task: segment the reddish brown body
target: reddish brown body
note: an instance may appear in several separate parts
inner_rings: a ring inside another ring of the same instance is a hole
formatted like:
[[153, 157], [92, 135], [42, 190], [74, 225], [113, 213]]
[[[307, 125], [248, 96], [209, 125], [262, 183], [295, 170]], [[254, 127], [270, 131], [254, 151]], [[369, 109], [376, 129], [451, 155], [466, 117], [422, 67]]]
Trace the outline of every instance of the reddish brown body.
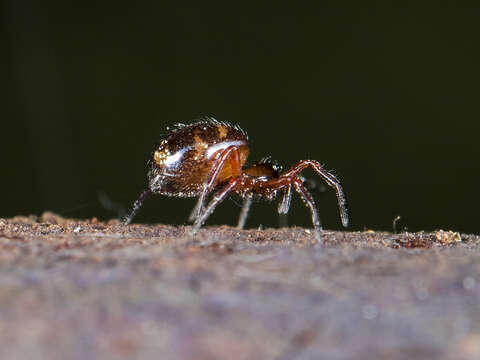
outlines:
[[248, 137], [243, 130], [227, 123], [220, 123], [209, 118], [189, 125], [177, 124], [164, 138], [153, 152], [150, 167], [149, 177], [151, 190], [162, 195], [188, 197], [198, 196], [202, 193], [204, 184], [215, 162], [224, 150], [233, 146], [238, 149], [238, 159], [234, 159], [237, 163], [232, 170], [232, 161], [227, 161], [215, 179], [212, 185], [214, 187], [225, 182], [234, 175], [239, 176], [233, 173], [236, 169], [244, 165], [249, 155]]
[[[194, 232], [199, 229], [218, 204], [231, 193], [235, 193], [245, 198], [245, 204], [237, 227], [242, 228], [246, 220], [252, 197], [257, 196], [272, 200], [277, 196], [278, 190], [282, 192], [281, 200], [278, 208], [278, 213], [287, 213], [290, 206], [292, 187], [297, 192], [311, 212], [318, 240], [320, 240], [321, 225], [313, 199], [303, 184], [303, 179], [298, 176], [303, 169], [310, 166], [332, 187], [336, 190], [343, 225], [347, 227], [348, 221], [345, 197], [339, 182], [334, 176], [323, 169], [320, 163], [314, 160], [305, 160], [301, 161], [284, 173], [280, 174], [281, 167], [268, 158], [262, 160], [249, 166], [245, 166], [250, 151], [247, 134], [237, 126], [208, 117], [188, 125], [178, 124], [170, 130], [154, 150], [149, 164], [150, 168], [148, 173], [149, 187], [135, 203], [132, 212], [125, 220], [125, 224], [129, 224], [147, 196], [156, 193], [169, 196], [186, 197], [200, 196], [197, 204], [191, 213], [190, 220], [194, 222]], [[209, 204], [205, 207], [208, 194], [215, 189], [219, 189]]]

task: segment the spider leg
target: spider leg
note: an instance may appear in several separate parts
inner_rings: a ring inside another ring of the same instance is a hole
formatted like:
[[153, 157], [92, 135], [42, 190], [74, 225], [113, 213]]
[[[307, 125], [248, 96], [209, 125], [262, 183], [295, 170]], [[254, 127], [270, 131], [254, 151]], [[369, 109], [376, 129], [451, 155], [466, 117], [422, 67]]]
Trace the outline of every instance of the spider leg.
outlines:
[[244, 226], [247, 218], [248, 214], [252, 201], [252, 197], [246, 197], [241, 211], [237, 226], [237, 229], [243, 229]]
[[283, 191], [281, 200], [278, 207], [278, 212], [280, 215], [285, 214], [287, 214], [290, 208], [291, 200], [291, 192], [292, 194], [291, 184], [288, 184]]
[[143, 203], [148, 197], [152, 195], [152, 192], [150, 188], [149, 188], [144, 191], [134, 203], [131, 211], [123, 220], [124, 225], [129, 225], [132, 220], [139, 210]]
[[227, 195], [232, 191], [239, 181], [237, 177], [231, 179], [224, 187], [215, 194], [213, 198], [204, 210], [195, 220], [193, 227], [192, 233], [195, 234], [198, 230], [204, 223], [214, 210], [219, 203], [224, 200]]
[[198, 216], [201, 210], [202, 207], [203, 209], [203, 204], [205, 199], [201, 199], [203, 198], [200, 196], [197, 201], [196, 205], [195, 206], [192, 210], [189, 216], [188, 221], [191, 222], [195, 220]]
[[[219, 173], [227, 161], [231, 158], [232, 166], [232, 173], [234, 170], [234, 165], [238, 168], [240, 167], [239, 163], [240, 163], [239, 159], [238, 148], [235, 146], [229, 146], [221, 152], [219, 156], [212, 167], [203, 185], [203, 189], [201, 195], [200, 195], [196, 204], [189, 216], [189, 221], [191, 222], [198, 218], [204, 207], [208, 193], [213, 188], [213, 184]], [[240, 174], [239, 173], [239, 169], [235, 169], [236, 175]]]
[[343, 226], [347, 228], [349, 221], [349, 217], [347, 208], [346, 199], [341, 185], [338, 179], [332, 174], [325, 170], [319, 162], [314, 160], [302, 160], [281, 176], [295, 176], [307, 167], [311, 166], [315, 172], [323, 178], [327, 183], [331, 187], [335, 189], [338, 201], [338, 205]]
[[278, 219], [279, 227], [288, 227], [288, 212], [290, 208], [291, 203], [292, 191], [292, 185], [289, 183], [282, 192], [282, 197], [278, 205], [278, 211], [279, 217]]
[[302, 184], [301, 180], [295, 179], [293, 183], [297, 192], [306, 206], [310, 209], [313, 224], [316, 238], [319, 244], [321, 242], [321, 231], [322, 229], [321, 224], [315, 204], [314, 200], [310, 193]]

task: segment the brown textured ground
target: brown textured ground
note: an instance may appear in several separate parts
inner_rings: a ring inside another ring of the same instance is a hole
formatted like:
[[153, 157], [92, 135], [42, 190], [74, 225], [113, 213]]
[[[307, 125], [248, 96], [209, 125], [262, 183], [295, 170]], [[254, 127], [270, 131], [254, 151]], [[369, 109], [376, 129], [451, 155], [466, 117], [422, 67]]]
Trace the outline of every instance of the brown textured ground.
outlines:
[[46, 213], [41, 217], [0, 219], [0, 359], [116, 359], [120, 358], [177, 359], [480, 359], [480, 266], [479, 237], [449, 232], [424, 233], [324, 232], [324, 248], [310, 244], [312, 234], [301, 228], [257, 231], [240, 231], [227, 227], [205, 228], [193, 239], [188, 233], [189, 228], [158, 225], [133, 225], [126, 227], [115, 221], [108, 222], [68, 220]]

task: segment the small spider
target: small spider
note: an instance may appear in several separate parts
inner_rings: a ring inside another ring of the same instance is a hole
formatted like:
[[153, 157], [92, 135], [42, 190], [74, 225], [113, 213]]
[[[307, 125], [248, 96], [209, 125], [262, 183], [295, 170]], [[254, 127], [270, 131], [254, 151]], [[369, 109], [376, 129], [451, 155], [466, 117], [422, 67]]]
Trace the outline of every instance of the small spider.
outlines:
[[[327, 184], [335, 189], [337, 195], [340, 214], [343, 226], [348, 226], [348, 216], [345, 197], [341, 185], [335, 176], [324, 170], [321, 164], [314, 160], [303, 160], [281, 174], [281, 167], [269, 158], [265, 158], [258, 162], [244, 167], [249, 154], [248, 135], [237, 125], [233, 125], [226, 122], [220, 122], [211, 117], [205, 117], [191, 124], [176, 124], [167, 134], [155, 149], [149, 162], [149, 170], [148, 174], [149, 186], [134, 203], [132, 211], [124, 220], [124, 224], [129, 224], [147, 197], [154, 193], [168, 196], [183, 197], [199, 197], [196, 205], [190, 215], [189, 220], [194, 222], [193, 234], [201, 227], [220, 202], [233, 193], [245, 199], [237, 226], [240, 230], [244, 226], [253, 197], [261, 197], [272, 201], [280, 191], [279, 214], [285, 214], [289, 211], [293, 187], [310, 210], [317, 240], [321, 242], [321, 224], [313, 198], [305, 186], [303, 177], [298, 176], [300, 172], [309, 166], [325, 180]], [[206, 205], [208, 194], [216, 189], [217, 191], [210, 202]]]

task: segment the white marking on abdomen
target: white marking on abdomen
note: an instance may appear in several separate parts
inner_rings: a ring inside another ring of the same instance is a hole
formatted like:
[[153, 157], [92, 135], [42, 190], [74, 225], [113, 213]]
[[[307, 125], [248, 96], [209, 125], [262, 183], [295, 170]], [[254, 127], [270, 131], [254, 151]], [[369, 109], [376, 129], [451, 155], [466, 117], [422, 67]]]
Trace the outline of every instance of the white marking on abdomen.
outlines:
[[246, 145], [246, 142], [241, 140], [238, 140], [234, 141], [227, 141], [216, 144], [209, 147], [206, 152], [207, 158], [209, 158], [213, 156], [217, 151], [222, 150], [228, 147], [233, 146], [239, 146]]

